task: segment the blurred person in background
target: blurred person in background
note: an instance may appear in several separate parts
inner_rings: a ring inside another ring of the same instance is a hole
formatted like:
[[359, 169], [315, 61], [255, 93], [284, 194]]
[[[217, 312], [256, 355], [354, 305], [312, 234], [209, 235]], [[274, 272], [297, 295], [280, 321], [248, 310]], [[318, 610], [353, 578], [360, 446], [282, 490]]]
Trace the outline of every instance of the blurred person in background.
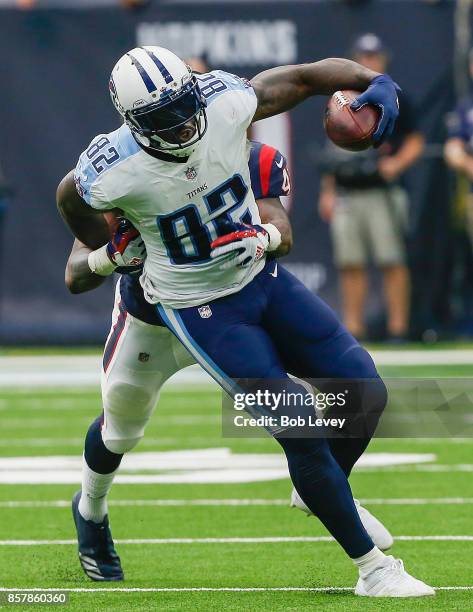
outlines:
[[[322, 169], [319, 203], [319, 211], [323, 220], [330, 223], [336, 264], [339, 273], [344, 323], [352, 334], [359, 338], [365, 337], [364, 309], [368, 285], [368, 263], [370, 256], [375, 265], [382, 270], [385, 302], [387, 307], [387, 333], [390, 341], [399, 341], [406, 337], [408, 330], [409, 300], [409, 274], [406, 262], [405, 232], [407, 223], [408, 196], [400, 181], [405, 171], [412, 166], [423, 152], [424, 138], [417, 128], [415, 115], [411, 104], [404, 91], [399, 94], [400, 114], [392, 137], [378, 149], [371, 148], [363, 152], [353, 153], [328, 144]], [[380, 38], [372, 33], [361, 35], [355, 42], [352, 54], [354, 60], [371, 69], [382, 73], [387, 70], [388, 54]]]
[[139, 9], [144, 8], [149, 5], [151, 4], [151, 0], [119, 0], [120, 3], [123, 7], [131, 9]]
[[[469, 94], [458, 102], [457, 106], [448, 118], [447, 124], [448, 132], [448, 136], [444, 148], [444, 157], [448, 166], [459, 173], [460, 177], [465, 178], [470, 183], [470, 192], [466, 199], [466, 228], [470, 241], [473, 247], [473, 193], [471, 189], [471, 185], [473, 182], [473, 86]], [[469, 63], [470, 75], [473, 81], [473, 48], [469, 55]]]
[[29, 9], [34, 8], [37, 4], [37, 0], [16, 0], [16, 6], [21, 9]]

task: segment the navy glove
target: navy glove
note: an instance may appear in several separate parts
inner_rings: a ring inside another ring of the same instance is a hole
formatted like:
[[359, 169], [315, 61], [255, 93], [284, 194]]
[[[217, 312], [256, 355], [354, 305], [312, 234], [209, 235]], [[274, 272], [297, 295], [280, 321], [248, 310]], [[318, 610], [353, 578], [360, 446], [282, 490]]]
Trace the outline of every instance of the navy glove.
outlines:
[[376, 130], [373, 135], [373, 141], [377, 147], [392, 134], [399, 111], [399, 105], [397, 96], [397, 92], [402, 90], [398, 84], [394, 82], [389, 75], [383, 74], [374, 78], [366, 91], [359, 96], [351, 103], [350, 108], [355, 111], [368, 104], [376, 106], [381, 109], [381, 117]]

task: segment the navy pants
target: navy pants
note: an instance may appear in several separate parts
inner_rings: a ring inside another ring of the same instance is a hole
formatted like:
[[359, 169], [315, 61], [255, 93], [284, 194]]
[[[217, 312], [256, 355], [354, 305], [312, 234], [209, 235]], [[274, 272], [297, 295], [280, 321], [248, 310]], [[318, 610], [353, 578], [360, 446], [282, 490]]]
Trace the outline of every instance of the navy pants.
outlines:
[[386, 390], [369, 355], [347, 331], [329, 307], [279, 264], [269, 259], [262, 271], [242, 291], [201, 306], [173, 310], [159, 305], [158, 310], [164, 321], [206, 371], [230, 394], [235, 390], [235, 380], [254, 380], [267, 379], [285, 381], [288, 391], [299, 386], [288, 377], [288, 372], [300, 378], [325, 379], [327, 388], [338, 379], [351, 380], [349, 409], [353, 412], [353, 424], [361, 419], [365, 425], [352, 437], [330, 439], [285, 437], [284, 433], [276, 437], [285, 451], [292, 480], [304, 502], [319, 518], [351, 557], [358, 557], [371, 550], [373, 544], [358, 518], [347, 478], [353, 466], [368, 444], [386, 402]]

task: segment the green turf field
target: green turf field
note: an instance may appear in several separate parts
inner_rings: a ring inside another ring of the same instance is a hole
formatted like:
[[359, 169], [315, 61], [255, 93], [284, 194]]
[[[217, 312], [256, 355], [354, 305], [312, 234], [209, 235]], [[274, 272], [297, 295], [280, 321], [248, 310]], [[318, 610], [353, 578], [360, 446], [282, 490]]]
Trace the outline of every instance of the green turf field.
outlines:
[[[286, 477], [250, 482], [232, 473], [232, 462], [244, 471], [243, 458], [257, 471], [259, 461], [277, 471], [279, 447], [271, 440], [259, 438], [237, 439], [221, 438], [219, 390], [208, 387], [165, 390], [147, 436], [134, 454], [143, 463], [131, 464], [124, 469], [125, 482], [115, 485], [111, 496], [110, 511], [112, 527], [126, 575], [126, 582], [104, 585], [87, 580], [77, 560], [69, 503], [77, 484], [0, 484], [0, 587], [71, 589], [68, 610], [312, 610], [473, 610], [473, 440], [375, 440], [369, 448], [370, 455], [384, 453], [395, 457], [409, 453], [433, 457], [397, 465], [373, 465], [357, 469], [350, 480], [355, 494], [400, 538], [391, 552], [404, 560], [408, 570], [436, 587], [452, 587], [438, 590], [435, 598], [393, 601], [357, 599], [350, 591], [356, 582], [356, 571], [316, 519], [287, 506], [291, 487]], [[38, 478], [79, 469], [66, 458], [81, 455], [83, 434], [101, 408], [98, 389], [0, 389], [0, 474], [10, 473], [12, 483], [18, 483], [27, 471], [37, 470]], [[382, 368], [384, 374], [392, 376], [473, 376], [473, 366], [418, 366]], [[2, 605], [4, 609], [31, 609], [25, 606]], [[155, 482], [135, 482], [140, 478], [156, 478]], [[201, 474], [201, 482], [192, 481], [196, 473]], [[148, 466], [143, 453], [151, 453]], [[191, 452], [185, 460], [181, 451]], [[159, 469], [153, 462], [160, 456]]]

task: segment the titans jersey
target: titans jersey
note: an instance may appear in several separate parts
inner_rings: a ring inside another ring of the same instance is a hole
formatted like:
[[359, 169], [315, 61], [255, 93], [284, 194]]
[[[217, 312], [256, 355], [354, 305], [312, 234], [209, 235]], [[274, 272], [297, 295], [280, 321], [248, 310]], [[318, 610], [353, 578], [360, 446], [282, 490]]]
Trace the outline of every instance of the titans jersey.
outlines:
[[[248, 165], [250, 170], [251, 186], [256, 200], [266, 198], [277, 198], [281, 196], [289, 195], [289, 187], [290, 181], [285, 158], [279, 151], [268, 145], [251, 140], [251, 147]], [[127, 312], [136, 318], [148, 324], [164, 326], [164, 324], [155, 306], [146, 301], [137, 274], [125, 274], [120, 277], [119, 286], [121, 300]]]
[[219, 260], [210, 259], [210, 243], [227, 230], [219, 226], [219, 220], [227, 219], [258, 225], [260, 218], [252, 190], [248, 165], [249, 149], [246, 132], [257, 107], [256, 95], [248, 82], [223, 71], [214, 71], [198, 77], [202, 93], [207, 101], [208, 128], [204, 136], [185, 163], [168, 162], [154, 157], [141, 148], [126, 125], [112, 133], [96, 137], [80, 158], [74, 175], [80, 195], [93, 207], [100, 210], [119, 208], [140, 232], [147, 250], [147, 257], [140, 281], [148, 303], [161, 303], [173, 309], [199, 305], [238, 291], [251, 281], [264, 266], [265, 257], [245, 268], [238, 267], [222, 271]]

